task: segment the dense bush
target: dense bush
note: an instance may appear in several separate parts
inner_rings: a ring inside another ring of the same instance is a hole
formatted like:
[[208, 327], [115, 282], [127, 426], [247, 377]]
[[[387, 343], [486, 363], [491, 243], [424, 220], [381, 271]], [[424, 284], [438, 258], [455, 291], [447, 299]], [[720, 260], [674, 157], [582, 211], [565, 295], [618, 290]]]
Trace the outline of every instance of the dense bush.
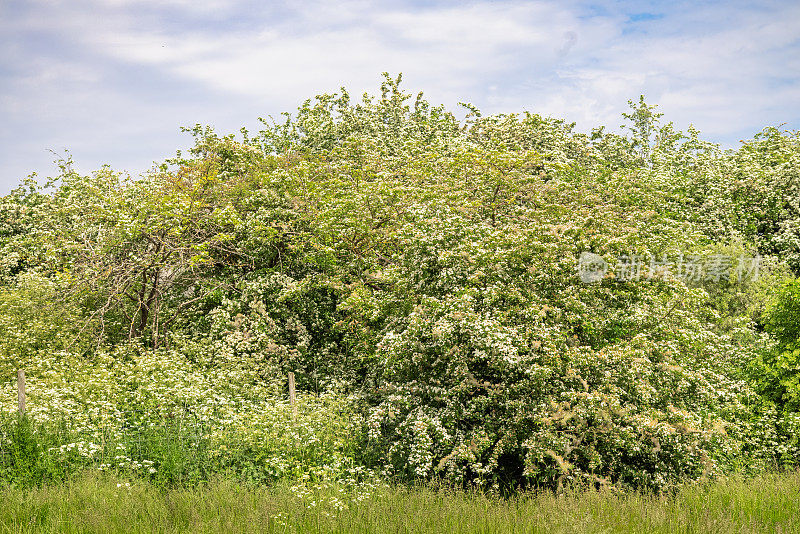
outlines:
[[[149, 434], [130, 461], [158, 463], [171, 481], [186, 481], [224, 470], [261, 483], [285, 477], [351, 477], [368, 469], [404, 480], [439, 478], [459, 484], [504, 488], [572, 483], [660, 488], [729, 471], [798, 461], [800, 445], [786, 437], [797, 428], [797, 358], [786, 338], [794, 317], [792, 281], [776, 304], [769, 304], [770, 284], [780, 284], [796, 266], [795, 223], [798, 135], [769, 129], [734, 152], [700, 140], [697, 131], [678, 132], [642, 100], [632, 104], [630, 135], [574, 132], [574, 125], [530, 113], [483, 117], [472, 105], [465, 120], [402, 92], [398, 79], [385, 78], [380, 97], [353, 102], [346, 91], [309, 101], [282, 123], [264, 121], [265, 130], [236, 139], [197, 125], [192, 154], [174, 157], [135, 181], [105, 167], [91, 176], [77, 175], [66, 161], [51, 191], [29, 183], [4, 198], [0, 234], [0, 335], [3, 413], [13, 413], [13, 370], [20, 365], [29, 371], [31, 415], [36, 422], [65, 418], [80, 438], [96, 444], [107, 432], [117, 444], [145, 428]], [[643, 268], [642, 277], [625, 281], [614, 275], [624, 253], [650, 259], [749, 256], [763, 254], [761, 277], [738, 278], [736, 262], [696, 281]], [[607, 261], [612, 272], [593, 284], [578, 277], [579, 257], [588, 250]], [[295, 371], [305, 408], [293, 423], [285, 402], [285, 375]], [[193, 430], [172, 444], [168, 421], [186, 419]]]

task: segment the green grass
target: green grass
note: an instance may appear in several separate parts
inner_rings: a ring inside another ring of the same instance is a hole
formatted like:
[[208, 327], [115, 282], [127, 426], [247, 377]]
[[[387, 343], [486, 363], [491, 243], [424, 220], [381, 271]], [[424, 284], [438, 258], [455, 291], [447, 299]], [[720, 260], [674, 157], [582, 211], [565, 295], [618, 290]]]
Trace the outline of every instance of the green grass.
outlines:
[[[225, 480], [192, 488], [161, 490], [145, 482], [132, 482], [129, 489], [116, 479], [89, 474], [66, 484], [25, 490], [9, 488], [0, 492], [0, 532], [18, 533], [25, 532], [282, 532], [427, 533], [629, 533], [743, 533], [747, 532], [800, 533], [800, 472], [764, 475], [750, 479], [739, 478], [686, 487], [671, 497], [587, 492], [557, 496], [550, 493], [528, 494], [506, 500], [482, 495], [426, 488], [387, 488], [376, 490], [362, 502], [345, 498], [334, 487], [300, 499], [289, 486], [247, 487]], [[339, 512], [329, 503], [337, 495], [346, 506]]]

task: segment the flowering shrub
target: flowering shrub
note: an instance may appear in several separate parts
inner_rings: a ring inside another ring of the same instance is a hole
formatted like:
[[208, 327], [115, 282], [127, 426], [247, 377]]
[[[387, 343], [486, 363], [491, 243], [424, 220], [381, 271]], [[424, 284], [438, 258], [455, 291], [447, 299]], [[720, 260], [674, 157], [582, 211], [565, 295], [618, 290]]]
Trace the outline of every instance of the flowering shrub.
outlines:
[[[267, 383], [239, 371], [208, 367], [186, 359], [192, 348], [153, 351], [122, 346], [111, 354], [97, 354], [94, 360], [70, 360], [66, 354], [48, 361], [30, 362], [27, 368], [28, 417], [17, 422], [15, 384], [9, 380], [2, 385], [0, 448], [0, 466], [7, 470], [0, 480], [25, 481], [18, 471], [30, 461], [49, 473], [48, 477], [59, 479], [85, 467], [126, 476], [139, 476], [163, 483], [186, 483], [208, 480], [216, 474], [227, 473], [246, 481], [260, 483], [311, 476], [315, 480], [345, 480], [356, 470], [352, 448], [359, 421], [346, 399], [332, 395], [298, 395], [297, 420], [278, 382]], [[17, 454], [13, 451], [27, 448], [27, 452]]]
[[[64, 421], [64, 440], [37, 449], [41, 458], [171, 482], [193, 482], [223, 471], [257, 483], [289, 478], [321, 484], [379, 473], [402, 480], [441, 478], [454, 483], [489, 488], [582, 484], [661, 488], [735, 469], [755, 469], [798, 460], [796, 395], [796, 353], [784, 344], [775, 309], [768, 313], [769, 283], [781, 283], [795, 268], [796, 134], [769, 129], [736, 152], [702, 141], [696, 131], [678, 132], [641, 100], [631, 106], [632, 135], [576, 133], [572, 125], [530, 113], [486, 116], [470, 105], [465, 120], [402, 92], [399, 79], [385, 78], [380, 97], [353, 102], [347, 92], [309, 99], [294, 116], [239, 140], [197, 125], [191, 155], [172, 158], [136, 182], [106, 168], [82, 177], [63, 161], [59, 185], [48, 191], [30, 183], [3, 198], [0, 222], [0, 413], [14, 417], [14, 371], [21, 366], [28, 372], [30, 417], [35, 424]], [[764, 256], [763, 279], [690, 280], [668, 275], [621, 281], [611, 273], [589, 284], [578, 276], [578, 260], [585, 251], [613, 266], [621, 253], [658, 257], [718, 255], [722, 252]], [[297, 375], [300, 415], [294, 420], [285, 389], [288, 371]], [[5, 433], [4, 443], [24, 442]], [[3, 464], [20, 470], [7, 454]], [[742, 180], [752, 172], [756, 187]]]

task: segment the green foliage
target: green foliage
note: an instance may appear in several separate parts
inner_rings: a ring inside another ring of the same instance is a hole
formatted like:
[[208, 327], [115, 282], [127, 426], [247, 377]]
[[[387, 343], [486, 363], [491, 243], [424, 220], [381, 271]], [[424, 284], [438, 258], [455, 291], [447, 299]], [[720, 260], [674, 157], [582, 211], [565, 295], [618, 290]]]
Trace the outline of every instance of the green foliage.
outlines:
[[765, 328], [774, 335], [781, 348], [791, 348], [800, 341], [800, 280], [795, 279], [786, 282], [779, 290], [777, 297], [771, 307], [767, 310]]
[[[752, 366], [757, 389], [764, 397], [774, 403], [789, 417], [797, 418], [800, 413], [800, 280], [794, 279], [786, 282], [779, 288], [773, 301], [765, 313], [765, 329], [774, 336], [776, 342], [774, 346], [764, 351]], [[797, 440], [796, 435], [792, 441]]]
[[0, 417], [0, 484], [21, 487], [27, 487], [62, 481], [66, 473], [64, 464], [51, 454], [51, 448], [60, 446], [69, 435], [60, 421], [53, 421], [37, 423], [25, 415], [14, 417]]
[[[65, 160], [56, 186], [48, 193], [31, 182], [1, 200], [11, 215], [0, 219], [0, 246], [7, 258], [0, 272], [1, 411], [13, 413], [13, 371], [23, 364], [31, 377], [30, 406], [35, 421], [65, 418], [81, 443], [124, 443], [131, 462], [151, 462], [160, 483], [192, 483], [223, 471], [257, 483], [289, 478], [338, 479], [363, 466], [403, 480], [435, 479], [483, 488], [560, 487], [571, 484], [662, 489], [737, 469], [754, 469], [798, 458], [799, 444], [785, 437], [794, 427], [795, 352], [787, 344], [796, 312], [787, 297], [768, 308], [768, 286], [795, 266], [797, 134], [768, 129], [736, 151], [723, 151], [691, 130], [679, 133], [642, 99], [630, 106], [631, 138], [597, 129], [590, 135], [574, 132], [574, 125], [531, 113], [484, 116], [471, 104], [465, 121], [402, 90], [400, 78], [384, 77], [379, 96], [354, 101], [346, 91], [309, 100], [281, 123], [267, 120], [259, 133], [221, 136], [205, 126], [188, 128], [196, 143], [187, 158], [179, 154], [135, 181], [107, 168], [80, 177]], [[591, 285], [577, 277], [579, 256], [589, 250], [616, 267], [621, 254], [661, 257], [763, 254], [764, 280], [687, 280], [671, 275], [623, 282], [611, 274]], [[292, 422], [285, 401], [285, 375], [297, 375], [302, 417]], [[782, 348], [758, 360], [774, 337]]]
[[[192, 486], [224, 475], [248, 484], [267, 484], [279, 481], [332, 481], [362, 478], [370, 474], [356, 464], [357, 453], [352, 446], [358, 442], [358, 426], [347, 401], [328, 395], [317, 398], [300, 395], [296, 420], [287, 401], [261, 392], [264, 397], [246, 399], [218, 387], [209, 399], [169, 399], [179, 388], [167, 389], [164, 383], [133, 389], [130, 383], [112, 389], [122, 376], [118, 375], [94, 381], [93, 386], [108, 388], [109, 400], [78, 399], [75, 391], [61, 391], [60, 405], [50, 404], [40, 396], [32, 396], [30, 402], [40, 408], [32, 417], [18, 417], [9, 410], [0, 415], [0, 484], [24, 487], [67, 481], [86, 471], [96, 471], [145, 480], [160, 487]], [[80, 413], [87, 406], [95, 409], [99, 405], [108, 412], [94, 415]], [[31, 376], [35, 392], [40, 382]]]
[[30, 362], [43, 355], [71, 347], [79, 349], [85, 346], [85, 340], [81, 338], [79, 324], [82, 314], [79, 306], [59, 294], [61, 284], [58, 280], [42, 276], [34, 271], [28, 271], [18, 275], [12, 284], [0, 288], [0, 370], [4, 377], [15, 373], [17, 368], [28, 366]]
[[621, 115], [632, 123], [628, 127], [631, 131], [633, 137], [632, 142], [632, 147], [638, 150], [643, 160], [647, 160], [650, 155], [652, 138], [656, 132], [656, 126], [660, 118], [664, 114], [655, 112], [656, 106], [651, 106], [645, 103], [644, 95], [640, 95], [639, 101], [635, 103], [629, 99], [628, 104], [632, 111]]
[[91, 475], [60, 485], [31, 490], [7, 489], [0, 493], [0, 529], [23, 533], [79, 533], [139, 532], [210, 533], [369, 533], [404, 532], [442, 534], [473, 532], [520, 534], [654, 533], [669, 534], [676, 532], [797, 532], [800, 528], [800, 472], [770, 473], [751, 478], [733, 477], [711, 483], [684, 486], [670, 495], [601, 491], [530, 492], [504, 498], [434, 486], [398, 487], [353, 487], [342, 485], [316, 486], [313, 491], [302, 492], [297, 486], [283, 484], [272, 487], [248, 487], [227, 479], [190, 487], [161, 490], [141, 481]]

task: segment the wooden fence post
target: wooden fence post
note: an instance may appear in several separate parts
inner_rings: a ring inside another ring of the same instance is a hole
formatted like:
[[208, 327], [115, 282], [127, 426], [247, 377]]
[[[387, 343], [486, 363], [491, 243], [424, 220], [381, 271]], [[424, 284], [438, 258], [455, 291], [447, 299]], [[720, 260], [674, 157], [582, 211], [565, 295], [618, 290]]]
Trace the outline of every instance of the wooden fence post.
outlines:
[[288, 372], [289, 386], [289, 394], [291, 407], [292, 407], [293, 417], [296, 421], [298, 415], [297, 410], [296, 400], [295, 381], [295, 377], [293, 372]]
[[18, 397], [18, 404], [19, 414], [24, 415], [26, 410], [25, 403], [25, 373], [23, 369], [19, 369], [17, 373]]

